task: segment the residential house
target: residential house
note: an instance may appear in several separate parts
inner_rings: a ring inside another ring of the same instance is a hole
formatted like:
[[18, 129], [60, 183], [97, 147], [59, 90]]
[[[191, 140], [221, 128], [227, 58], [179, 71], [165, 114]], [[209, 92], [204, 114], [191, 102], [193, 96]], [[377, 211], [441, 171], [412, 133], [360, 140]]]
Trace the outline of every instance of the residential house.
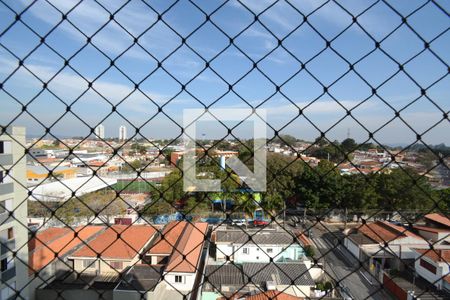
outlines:
[[155, 241], [150, 248], [146, 254], [148, 260], [152, 265], [161, 264], [166, 264], [169, 258], [172, 254], [174, 248], [178, 241], [182, 237], [182, 233], [187, 225], [187, 221], [174, 221], [166, 225], [159, 236], [155, 240]]
[[88, 272], [93, 272], [99, 274], [111, 273], [116, 274], [124, 270], [125, 268], [133, 265], [140, 261], [142, 252], [147, 249], [155, 234], [156, 230], [152, 226], [144, 225], [112, 225], [87, 244], [71, 255], [68, 259], [73, 261], [73, 267], [75, 271], [79, 273]]
[[38, 232], [29, 240], [28, 245], [29, 259], [28, 257], [30, 300], [35, 299], [35, 290], [40, 286], [51, 282], [63, 272], [69, 271], [73, 268], [66, 258], [69, 255], [89, 241], [93, 237], [106, 229], [102, 226], [85, 226], [72, 229], [65, 227], [51, 227]]
[[114, 290], [114, 300], [153, 299], [151, 300], [168, 299], [175, 300], [190, 299], [196, 291], [199, 282], [202, 277], [204, 260], [208, 249], [207, 239], [208, 231], [208, 223], [191, 223], [183, 221], [176, 221], [167, 224], [158, 237], [157, 236], [146, 254], [146, 264], [138, 264], [132, 267], [124, 274], [123, 278]]
[[274, 261], [278, 262], [287, 261], [297, 261], [305, 256], [303, 246], [296, 237], [296, 236], [285, 231], [273, 230], [268, 229], [260, 230], [249, 230], [245, 231], [239, 230], [226, 230], [220, 229], [215, 232], [216, 254], [216, 260], [221, 261], [233, 261], [237, 263], [254, 262], [267, 262]]
[[440, 290], [444, 289], [450, 293], [450, 248], [444, 249], [414, 249], [416, 253], [415, 270], [418, 275], [437, 287]]
[[144, 225], [113, 225], [105, 230], [96, 235], [72, 253], [66, 256], [67, 259], [65, 264], [70, 266], [71, 268], [58, 273], [53, 280], [39, 287], [36, 291], [36, 300], [58, 299], [63, 298], [68, 300], [77, 299], [92, 300], [100, 298], [108, 300], [113, 300], [114, 296], [114, 290], [120, 282], [122, 276], [122, 272], [129, 270], [129, 267], [139, 264], [144, 253], [153, 239], [156, 231], [152, 226]]
[[208, 224], [199, 222], [197, 223], [188, 223], [183, 230], [181, 239], [178, 242], [167, 264], [164, 274], [165, 279], [170, 285], [166, 288], [176, 290], [184, 294], [190, 294], [193, 290], [196, 279], [201, 273], [201, 262], [204, 261], [204, 257], [206, 253], [203, 248], [208, 245], [204, 242], [207, 241]]
[[221, 265], [214, 264], [206, 266], [201, 299], [206, 300], [218, 299], [224, 297], [233, 299], [238, 292], [240, 299], [247, 299], [248, 295], [252, 295], [263, 291], [269, 293], [278, 292], [282, 292], [293, 297], [301, 297], [309, 298], [311, 295], [311, 289], [315, 287], [315, 282], [311, 277], [308, 269], [308, 265], [302, 262], [290, 262], [272, 263], [242, 263], [244, 264], [229, 263]]
[[428, 242], [421, 237], [401, 226], [395, 225], [386, 221], [378, 221], [373, 223], [367, 223], [351, 230], [344, 240], [344, 245], [351, 254], [369, 267], [376, 275], [380, 275], [382, 269], [390, 269], [403, 270], [406, 264], [413, 264], [415, 256], [414, 248], [423, 248], [428, 246]]
[[432, 213], [424, 216], [425, 224], [415, 225], [414, 228], [420, 236], [429, 241], [434, 245], [446, 244], [450, 244], [450, 219], [442, 214], [436, 213]]

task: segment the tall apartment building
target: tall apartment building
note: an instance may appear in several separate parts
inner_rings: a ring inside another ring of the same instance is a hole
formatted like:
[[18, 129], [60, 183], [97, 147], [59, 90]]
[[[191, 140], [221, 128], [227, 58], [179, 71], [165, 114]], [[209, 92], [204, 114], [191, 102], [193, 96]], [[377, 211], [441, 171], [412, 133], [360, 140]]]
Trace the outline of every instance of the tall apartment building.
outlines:
[[127, 138], [127, 130], [126, 126], [123, 125], [119, 127], [119, 140], [121, 141], [125, 141]]
[[95, 128], [95, 133], [98, 138], [103, 139], [105, 138], [105, 129], [104, 125], [101, 124], [99, 125]]
[[27, 213], [26, 166], [26, 160], [23, 146], [26, 142], [25, 137], [25, 128], [14, 127], [6, 133], [0, 136], [0, 249], [0, 258], [1, 264], [0, 279], [0, 299], [15, 299], [17, 298], [28, 299], [28, 249], [27, 244], [28, 240]]

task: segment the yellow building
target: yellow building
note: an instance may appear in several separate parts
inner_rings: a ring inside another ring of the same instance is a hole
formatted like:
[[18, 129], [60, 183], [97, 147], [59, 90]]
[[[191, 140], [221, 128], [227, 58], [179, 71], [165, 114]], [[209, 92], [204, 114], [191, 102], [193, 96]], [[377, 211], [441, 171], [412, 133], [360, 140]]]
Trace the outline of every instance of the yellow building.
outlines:
[[[33, 183], [37, 184], [45, 180], [48, 176], [49, 170], [53, 170], [53, 167], [48, 167], [48, 169], [42, 166], [33, 166], [27, 165], [27, 179], [28, 183]], [[52, 172], [53, 176], [58, 178], [65, 179], [71, 179], [76, 177], [76, 168], [67, 167], [63, 166], [60, 166], [55, 168]]]

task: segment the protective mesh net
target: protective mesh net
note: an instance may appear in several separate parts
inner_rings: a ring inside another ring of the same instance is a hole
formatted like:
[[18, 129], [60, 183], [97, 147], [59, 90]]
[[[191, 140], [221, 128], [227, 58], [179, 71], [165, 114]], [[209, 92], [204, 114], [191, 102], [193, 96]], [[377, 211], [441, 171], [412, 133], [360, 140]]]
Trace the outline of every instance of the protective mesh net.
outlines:
[[[132, 297], [152, 299], [284, 299], [313, 298], [382, 299], [414, 297], [425, 299], [448, 299], [450, 287], [449, 148], [440, 142], [449, 142], [449, 6], [447, 1], [211, 1], [0, 1], [0, 126], [1, 299], [71, 299], [82, 297], [105, 299]], [[195, 165], [200, 179], [220, 178], [221, 191], [203, 192], [183, 187], [183, 135], [185, 131], [180, 112], [187, 107], [208, 110], [219, 108], [248, 109], [249, 116], [230, 124], [211, 112], [214, 125], [187, 139], [195, 141]], [[226, 156], [237, 156], [252, 171], [256, 163], [254, 141], [248, 137], [247, 118], [256, 114], [267, 126], [266, 191], [253, 191], [235, 171], [222, 164]], [[119, 139], [106, 136], [107, 128], [121, 126]], [[27, 139], [19, 129], [10, 129], [17, 125], [26, 125]], [[267, 119], [258, 115], [258, 109], [267, 109]]]

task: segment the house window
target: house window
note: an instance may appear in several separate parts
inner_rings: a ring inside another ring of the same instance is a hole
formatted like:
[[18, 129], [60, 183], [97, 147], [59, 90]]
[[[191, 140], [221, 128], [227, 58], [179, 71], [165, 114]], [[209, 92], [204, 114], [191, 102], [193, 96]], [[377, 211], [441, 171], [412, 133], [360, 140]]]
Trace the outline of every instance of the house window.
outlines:
[[0, 183], [4, 183], [4, 171], [0, 171]]
[[420, 259], [420, 266], [421, 266], [429, 271], [434, 274], [436, 274], [436, 267], [430, 263], [422, 259]]
[[243, 248], [243, 254], [249, 254], [249, 249], [247, 248]]
[[123, 269], [123, 262], [121, 261], [114, 261], [110, 262], [110, 267], [116, 270], [120, 270]]
[[82, 260], [83, 264], [83, 267], [84, 269], [89, 268], [95, 268], [95, 260]]
[[177, 275], [175, 275], [175, 283], [183, 283], [183, 276]]
[[5, 152], [4, 145], [4, 141], [0, 141], [0, 154], [4, 154]]
[[273, 248], [267, 248], [267, 253], [273, 253]]
[[13, 227], [7, 229], [7, 234], [8, 240], [10, 240], [14, 238], [14, 232]]

